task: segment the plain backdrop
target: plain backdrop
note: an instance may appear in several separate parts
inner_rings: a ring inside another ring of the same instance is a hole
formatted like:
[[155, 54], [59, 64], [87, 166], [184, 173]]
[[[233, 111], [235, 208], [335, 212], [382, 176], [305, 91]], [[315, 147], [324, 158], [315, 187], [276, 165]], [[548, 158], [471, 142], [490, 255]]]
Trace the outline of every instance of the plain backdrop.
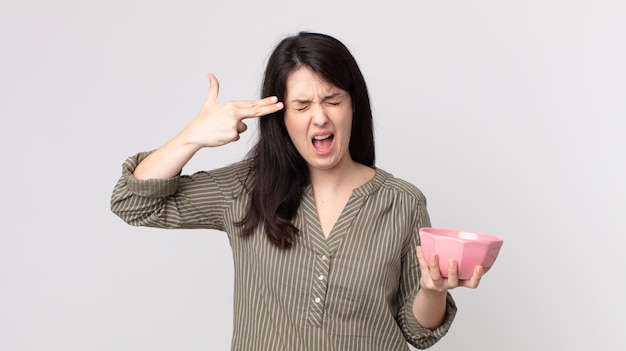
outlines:
[[[623, 295], [626, 236], [626, 39], [626, 2], [601, 0], [447, 1], [292, 1], [3, 0], [0, 6], [0, 202], [0, 351], [229, 350], [232, 327], [233, 270], [229, 244], [224, 233], [204, 230], [173, 231], [130, 227], [109, 211], [110, 194], [127, 156], [162, 145], [197, 115], [208, 89], [207, 72], [214, 72], [221, 82], [220, 101], [257, 98], [266, 58], [280, 39], [301, 30], [325, 32], [343, 41], [357, 58], [369, 86], [375, 119], [378, 166], [417, 185], [427, 197], [433, 225], [494, 233], [505, 239], [500, 256], [477, 290], [453, 290], [460, 312], [449, 333], [431, 350], [617, 350], [626, 347], [622, 334], [626, 305]], [[185, 173], [222, 166], [241, 159], [254, 142], [256, 121], [249, 121], [250, 129], [241, 141], [221, 148], [201, 151], [185, 169]]]

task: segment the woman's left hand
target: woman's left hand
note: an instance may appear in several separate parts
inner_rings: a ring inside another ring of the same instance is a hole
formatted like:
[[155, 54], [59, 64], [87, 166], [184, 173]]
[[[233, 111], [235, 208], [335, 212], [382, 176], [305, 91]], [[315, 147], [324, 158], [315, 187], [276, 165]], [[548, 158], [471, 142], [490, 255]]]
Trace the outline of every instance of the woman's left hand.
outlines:
[[462, 280], [458, 278], [458, 263], [455, 259], [450, 260], [448, 270], [448, 277], [443, 277], [439, 269], [438, 258], [436, 253], [432, 254], [428, 261], [424, 257], [420, 246], [416, 246], [416, 253], [420, 266], [421, 274], [420, 283], [421, 289], [433, 292], [442, 292], [459, 287], [465, 287], [473, 289], [478, 286], [484, 271], [482, 266], [478, 266], [474, 269], [472, 277], [470, 279]]

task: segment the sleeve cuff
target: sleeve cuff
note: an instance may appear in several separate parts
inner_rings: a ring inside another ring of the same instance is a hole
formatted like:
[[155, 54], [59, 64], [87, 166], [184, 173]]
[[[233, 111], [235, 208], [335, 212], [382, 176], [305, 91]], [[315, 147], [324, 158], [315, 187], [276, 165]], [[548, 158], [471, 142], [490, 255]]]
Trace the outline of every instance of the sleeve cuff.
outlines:
[[[452, 297], [448, 292], [446, 299], [446, 312], [443, 323], [437, 328], [433, 330], [425, 328], [417, 321], [412, 309], [412, 304], [406, 305], [404, 310], [405, 334], [407, 341], [417, 348], [422, 349], [432, 346], [434, 344], [444, 336], [446, 335], [450, 328], [457, 312], [457, 307]], [[417, 292], [414, 293], [412, 302]]]
[[167, 179], [153, 179], [141, 180], [136, 178], [133, 173], [138, 164], [149, 155], [152, 151], [143, 152], [127, 158], [123, 165], [123, 176], [127, 184], [128, 189], [134, 194], [142, 197], [159, 198], [165, 197], [175, 193], [179, 184], [180, 174], [174, 177]]

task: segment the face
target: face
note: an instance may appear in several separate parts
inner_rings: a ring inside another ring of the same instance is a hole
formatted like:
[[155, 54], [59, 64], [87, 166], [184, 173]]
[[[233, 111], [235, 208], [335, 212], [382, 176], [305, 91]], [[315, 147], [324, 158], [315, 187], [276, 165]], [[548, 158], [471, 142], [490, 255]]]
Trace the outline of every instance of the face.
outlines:
[[352, 114], [352, 105], [349, 93], [330, 84], [306, 67], [301, 67], [289, 75], [286, 84], [285, 110], [284, 114], [286, 127], [293, 144], [308, 164], [310, 170], [328, 170], [344, 166], [352, 162], [349, 152], [349, 143], [351, 134]]

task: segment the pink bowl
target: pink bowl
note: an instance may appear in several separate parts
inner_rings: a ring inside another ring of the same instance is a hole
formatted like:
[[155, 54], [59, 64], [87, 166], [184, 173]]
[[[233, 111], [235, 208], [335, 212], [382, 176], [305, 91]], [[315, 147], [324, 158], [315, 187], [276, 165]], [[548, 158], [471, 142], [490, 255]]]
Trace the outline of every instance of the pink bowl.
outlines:
[[439, 257], [439, 266], [442, 276], [448, 277], [448, 263], [450, 259], [456, 259], [458, 263], [458, 275], [459, 279], [467, 279], [471, 278], [473, 271], [476, 266], [482, 265], [485, 273], [489, 270], [494, 263], [503, 244], [503, 240], [497, 236], [484, 233], [452, 229], [438, 228], [421, 228], [419, 231], [422, 250], [424, 256], [427, 261], [433, 252], [437, 253]]

